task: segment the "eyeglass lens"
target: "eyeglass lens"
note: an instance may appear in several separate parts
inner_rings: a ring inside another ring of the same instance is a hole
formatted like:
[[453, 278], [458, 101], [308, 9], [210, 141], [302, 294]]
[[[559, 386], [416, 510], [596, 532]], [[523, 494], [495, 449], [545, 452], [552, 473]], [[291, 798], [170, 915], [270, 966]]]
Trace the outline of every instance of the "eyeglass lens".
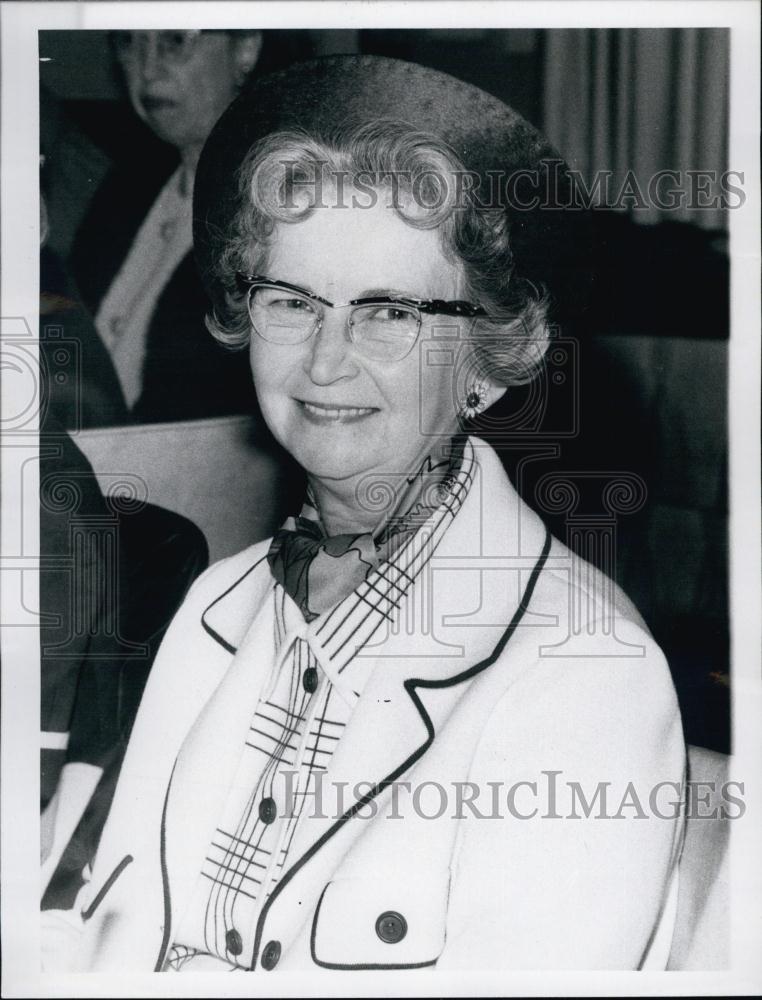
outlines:
[[[377, 303], [353, 307], [349, 319], [350, 334], [354, 344], [364, 356], [377, 360], [399, 361], [408, 354], [416, 341], [421, 323], [420, 314], [415, 308], [400, 304]], [[296, 344], [306, 341], [316, 330], [322, 319], [322, 308], [310, 299], [280, 288], [269, 286], [257, 286], [251, 290], [249, 298], [249, 314], [255, 330], [262, 339], [277, 344]]]

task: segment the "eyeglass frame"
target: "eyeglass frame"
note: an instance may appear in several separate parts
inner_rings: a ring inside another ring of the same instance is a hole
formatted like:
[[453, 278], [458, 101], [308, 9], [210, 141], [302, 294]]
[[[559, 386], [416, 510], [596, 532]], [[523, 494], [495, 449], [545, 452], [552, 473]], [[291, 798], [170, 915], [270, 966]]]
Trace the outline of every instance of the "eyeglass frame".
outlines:
[[[398, 360], [403, 360], [410, 352], [417, 342], [422, 322], [421, 313], [428, 315], [446, 315], [472, 318], [488, 314], [482, 306], [459, 300], [423, 299], [400, 295], [363, 297], [351, 300], [346, 303], [334, 303], [309, 290], [285, 281], [274, 280], [262, 275], [253, 275], [237, 271], [236, 279], [240, 286], [245, 286], [247, 297], [247, 308], [251, 320], [251, 294], [256, 288], [266, 286], [294, 292], [307, 299], [332, 308], [360, 307], [374, 305], [402, 305], [418, 312], [418, 321], [416, 333], [407, 350]], [[325, 313], [317, 313], [317, 321], [308, 335], [301, 341], [294, 343], [305, 343], [322, 328]], [[270, 342], [258, 331], [252, 319], [251, 325], [259, 337], [266, 342]], [[350, 314], [349, 329], [353, 329]]]

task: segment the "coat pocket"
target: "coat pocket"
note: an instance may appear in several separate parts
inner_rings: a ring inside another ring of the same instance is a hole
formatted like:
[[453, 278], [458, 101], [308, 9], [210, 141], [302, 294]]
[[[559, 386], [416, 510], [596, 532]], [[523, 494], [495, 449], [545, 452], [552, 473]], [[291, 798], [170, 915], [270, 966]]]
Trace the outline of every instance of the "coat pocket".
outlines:
[[338, 878], [326, 885], [315, 910], [311, 934], [311, 954], [314, 962], [323, 968], [352, 970], [423, 968], [435, 964], [445, 945], [447, 910], [450, 876], [449, 868], [426, 872], [424, 879], [417, 872], [399, 872]]

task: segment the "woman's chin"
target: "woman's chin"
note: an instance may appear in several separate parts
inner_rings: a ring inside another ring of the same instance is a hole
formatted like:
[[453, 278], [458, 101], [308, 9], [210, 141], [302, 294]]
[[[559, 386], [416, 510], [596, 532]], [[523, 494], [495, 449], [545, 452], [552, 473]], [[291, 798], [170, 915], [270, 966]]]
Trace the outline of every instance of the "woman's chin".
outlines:
[[377, 435], [367, 434], [368, 428], [362, 421], [355, 423], [339, 421], [326, 423], [321, 426], [304, 421], [288, 442], [281, 442], [302, 467], [312, 476], [329, 479], [349, 479], [361, 474], [388, 458], [388, 451], [383, 447], [384, 441], [377, 441]]
[[294, 456], [307, 474], [317, 480], [333, 481], [350, 480], [363, 475], [373, 467], [363, 456], [357, 454], [345, 455], [338, 453], [325, 454], [313, 452], [301, 453]]
[[305, 440], [300, 447], [290, 449], [293, 456], [308, 475], [318, 480], [332, 481], [337, 484], [342, 481], [353, 482], [361, 481], [367, 476], [378, 476], [386, 474], [395, 467], [395, 462], [384, 447], [374, 447], [373, 441], [366, 441], [359, 445], [355, 442], [340, 442], [328, 435], [319, 443]]

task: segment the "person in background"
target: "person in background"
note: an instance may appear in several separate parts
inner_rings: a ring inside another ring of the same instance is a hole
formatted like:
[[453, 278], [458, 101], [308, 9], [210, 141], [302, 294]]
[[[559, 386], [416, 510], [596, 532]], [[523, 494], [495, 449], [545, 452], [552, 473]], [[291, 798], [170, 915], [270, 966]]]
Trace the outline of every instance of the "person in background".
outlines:
[[40, 542], [40, 806], [43, 909], [70, 905], [82, 883], [81, 869], [93, 858], [112, 797], [140, 697], [164, 631], [194, 579], [208, 565], [208, 547], [202, 531], [187, 518], [154, 504], [104, 496], [93, 468], [76, 443], [79, 430], [127, 422], [129, 418], [114, 367], [56, 252], [47, 245], [52, 231], [44, 195], [40, 200], [40, 406], [39, 410]]
[[300, 57], [304, 40], [291, 40], [289, 48], [271, 34], [266, 48], [260, 31], [116, 31], [112, 36], [113, 51], [123, 74], [132, 108], [159, 142], [135, 150], [135, 159], [118, 164], [99, 188], [75, 239], [69, 263], [80, 293], [113, 360], [130, 415], [137, 422], [173, 421], [255, 411], [256, 405], [245, 357], [226, 351], [210, 339], [203, 322], [209, 306], [192, 257], [191, 212], [194, 173], [199, 153], [211, 128], [263, 57], [266, 64]]

